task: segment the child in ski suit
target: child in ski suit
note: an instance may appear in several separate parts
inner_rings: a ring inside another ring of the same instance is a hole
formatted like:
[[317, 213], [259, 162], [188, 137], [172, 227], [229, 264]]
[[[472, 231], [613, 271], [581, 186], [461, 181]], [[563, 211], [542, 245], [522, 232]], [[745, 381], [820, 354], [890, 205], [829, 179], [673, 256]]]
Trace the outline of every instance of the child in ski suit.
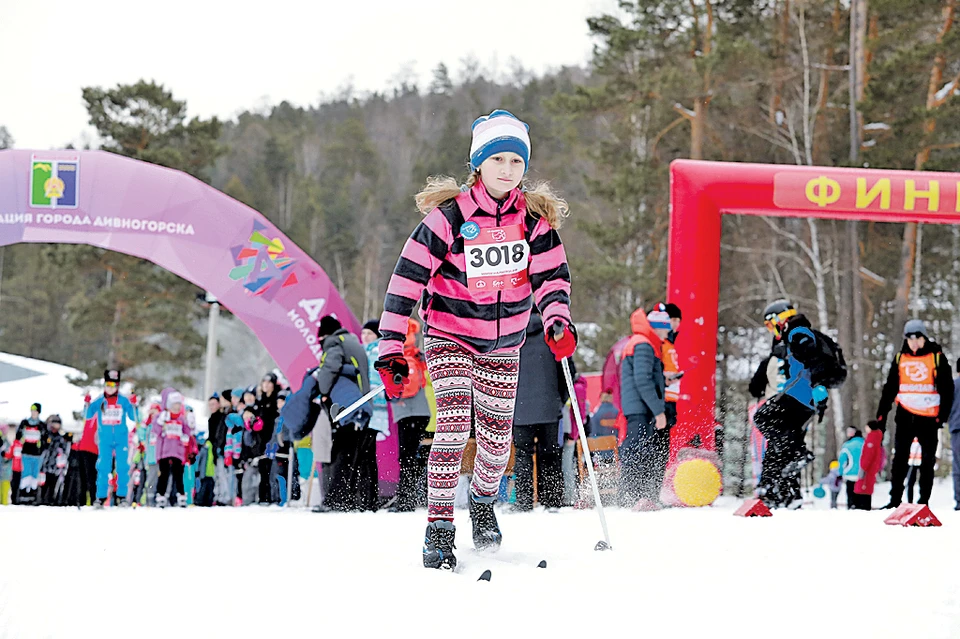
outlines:
[[16, 503], [40, 503], [40, 488], [39, 481], [41, 470], [41, 456], [43, 451], [47, 433], [47, 426], [39, 417], [41, 406], [38, 402], [30, 406], [31, 416], [21, 421], [17, 431], [16, 438], [22, 445], [20, 450], [22, 470], [19, 485], [19, 495]]
[[470, 160], [472, 172], [463, 190], [452, 178], [431, 178], [415, 200], [425, 217], [406, 242], [389, 284], [380, 325], [379, 358], [375, 366], [383, 381], [388, 399], [400, 397], [410, 374], [402, 350], [411, 312], [423, 296], [421, 315], [425, 328], [425, 355], [437, 402], [437, 428], [428, 463], [428, 522], [423, 553], [424, 567], [455, 569], [453, 508], [463, 451], [474, 423], [478, 450], [469, 501], [475, 547], [499, 547], [502, 537], [493, 507], [510, 452], [520, 353], [533, 303], [541, 310], [546, 340], [558, 361], [573, 354], [578, 339], [570, 317], [570, 275], [558, 230], [568, 206], [544, 184], [523, 187], [522, 180], [530, 164], [529, 127], [506, 110], [497, 110], [473, 122]]
[[22, 475], [22, 442], [15, 439], [7, 448], [4, 456], [9, 464], [11, 474], [9, 482], [10, 486], [10, 503], [13, 505], [19, 505], [19, 488]]
[[117, 474], [117, 489], [116, 496], [124, 506], [129, 477], [128, 456], [128, 433], [127, 420], [136, 423], [136, 416], [131, 403], [127, 398], [119, 395], [120, 372], [116, 370], [106, 370], [104, 374], [105, 386], [103, 395], [89, 404], [86, 419], [96, 418], [99, 450], [97, 465], [97, 506], [102, 507], [108, 496], [108, 483], [115, 457]]
[[841, 474], [839, 462], [835, 460], [830, 462], [829, 468], [829, 472], [820, 480], [819, 485], [825, 487], [830, 493], [830, 497], [831, 501], [830, 506], [831, 509], [837, 509], [838, 496], [841, 490], [843, 479]]
[[47, 432], [42, 459], [40, 481], [43, 505], [58, 506], [64, 505], [64, 489], [72, 440], [72, 434], [61, 432], [61, 418], [56, 414], [50, 416], [47, 421]]
[[864, 510], [872, 510], [872, 496], [878, 475], [885, 465], [886, 455], [883, 446], [883, 439], [885, 427], [881, 421], [872, 421], [867, 424], [867, 435], [863, 447], [860, 460], [860, 472], [854, 489], [856, 494], [861, 496], [855, 509]]
[[188, 443], [190, 442], [191, 433], [186, 411], [183, 404], [183, 396], [178, 392], [172, 392], [167, 397], [165, 403], [166, 409], [157, 417], [152, 428], [152, 433], [156, 438], [156, 452], [159, 468], [158, 486], [156, 504], [162, 508], [167, 505], [166, 493], [168, 482], [172, 479], [175, 489], [169, 501], [170, 505], [185, 507], [186, 503], [183, 475]]
[[242, 445], [242, 437], [244, 429], [243, 417], [239, 414], [234, 412], [225, 416], [226, 432], [224, 450], [224, 464], [227, 471], [231, 498], [236, 506], [241, 504], [241, 495], [238, 486], [243, 471], [241, 459]]
[[863, 496], [855, 494], [855, 485], [859, 477], [861, 453], [864, 441], [861, 431], [850, 426], [847, 430], [848, 439], [841, 448], [839, 458], [840, 470], [846, 486], [847, 506], [848, 510], [857, 509], [857, 504], [863, 500]]

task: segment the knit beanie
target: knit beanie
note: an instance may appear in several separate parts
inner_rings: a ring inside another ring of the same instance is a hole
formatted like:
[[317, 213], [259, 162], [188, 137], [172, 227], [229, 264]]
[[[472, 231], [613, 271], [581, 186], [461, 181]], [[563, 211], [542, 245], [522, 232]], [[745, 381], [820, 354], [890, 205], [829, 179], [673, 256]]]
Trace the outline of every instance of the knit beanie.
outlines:
[[472, 139], [470, 153], [470, 165], [473, 170], [477, 170], [484, 161], [495, 154], [503, 152], [514, 152], [524, 160], [524, 173], [529, 167], [531, 145], [529, 137], [529, 126], [517, 118], [512, 113], [498, 108], [488, 115], [477, 118], [472, 125]]
[[904, 327], [904, 336], [918, 333], [927, 338], [927, 334], [924, 322], [919, 319], [912, 319], [907, 321]]
[[647, 318], [652, 328], [655, 329], [670, 330], [671, 328], [670, 318], [666, 311], [658, 310], [654, 310], [647, 315]]
[[376, 319], [371, 319], [363, 325], [363, 329], [369, 330], [376, 334], [378, 338], [382, 337], [379, 328], [380, 321]]
[[178, 392], [174, 391], [167, 396], [165, 409], [171, 410], [173, 405], [179, 403], [182, 407], [184, 402], [184, 398], [182, 394]]
[[342, 327], [341, 323], [332, 315], [328, 315], [321, 318], [317, 335], [320, 339], [333, 335], [336, 331], [341, 329]]

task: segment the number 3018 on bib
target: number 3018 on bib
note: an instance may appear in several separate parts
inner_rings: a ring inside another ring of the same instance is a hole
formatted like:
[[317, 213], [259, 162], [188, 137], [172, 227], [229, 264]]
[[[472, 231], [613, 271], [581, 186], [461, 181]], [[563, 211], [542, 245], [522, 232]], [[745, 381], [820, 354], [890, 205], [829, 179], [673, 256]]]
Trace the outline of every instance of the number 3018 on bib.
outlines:
[[523, 225], [482, 229], [474, 240], [464, 240], [468, 288], [472, 291], [499, 291], [513, 289], [526, 285], [528, 280], [529, 246], [525, 238]]

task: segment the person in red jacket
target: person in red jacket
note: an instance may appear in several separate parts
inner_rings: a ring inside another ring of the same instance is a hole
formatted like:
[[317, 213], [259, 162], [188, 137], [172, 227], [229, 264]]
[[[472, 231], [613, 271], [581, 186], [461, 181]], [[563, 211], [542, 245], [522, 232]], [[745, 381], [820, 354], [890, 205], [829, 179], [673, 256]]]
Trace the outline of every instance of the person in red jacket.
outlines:
[[872, 506], [871, 501], [878, 474], [884, 467], [886, 460], [886, 456], [883, 446], [883, 439], [885, 428], [882, 422], [872, 421], [867, 424], [866, 429], [868, 433], [863, 446], [860, 461], [860, 469], [857, 481], [854, 488], [854, 492], [863, 497], [854, 504], [853, 509], [871, 510]]

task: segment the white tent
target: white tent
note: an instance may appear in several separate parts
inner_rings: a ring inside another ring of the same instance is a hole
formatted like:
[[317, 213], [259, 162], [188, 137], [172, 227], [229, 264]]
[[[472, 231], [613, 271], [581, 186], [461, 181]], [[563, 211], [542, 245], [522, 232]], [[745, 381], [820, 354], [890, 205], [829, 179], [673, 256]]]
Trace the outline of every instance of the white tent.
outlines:
[[0, 352], [0, 422], [16, 425], [30, 414], [30, 406], [34, 403], [41, 403], [41, 419], [46, 420], [51, 414], [59, 414], [65, 430], [77, 431], [82, 429], [83, 422], [79, 418], [84, 406], [85, 388], [69, 383], [68, 378], [84, 379], [85, 375], [73, 368], [45, 361]]
[[[83, 422], [81, 416], [84, 406], [84, 397], [88, 392], [95, 398], [103, 392], [101, 379], [93, 385], [76, 386], [69, 379], [81, 379], [86, 376], [77, 369], [50, 362], [0, 352], [0, 423], [18, 425], [22, 419], [29, 417], [31, 404], [40, 403], [42, 408], [41, 419], [46, 420], [51, 414], [59, 414], [65, 430], [77, 432], [82, 430]], [[209, 414], [206, 402], [195, 398], [185, 397], [186, 404], [194, 409], [198, 430], [205, 431]], [[159, 401], [159, 396], [141, 398], [141, 406], [145, 406], [144, 400]], [[126, 383], [120, 389], [127, 396], [132, 389]]]

